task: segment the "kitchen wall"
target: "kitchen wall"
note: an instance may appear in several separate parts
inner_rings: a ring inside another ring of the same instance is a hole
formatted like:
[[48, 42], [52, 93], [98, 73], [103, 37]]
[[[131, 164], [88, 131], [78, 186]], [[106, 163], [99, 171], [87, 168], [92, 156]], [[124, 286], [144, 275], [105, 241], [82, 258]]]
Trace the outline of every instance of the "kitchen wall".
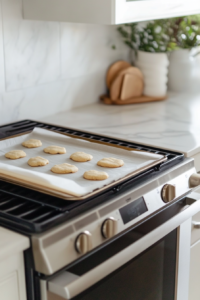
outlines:
[[[105, 76], [107, 67], [113, 62], [119, 59], [128, 59], [129, 55], [129, 51], [123, 44], [116, 30], [115, 26], [91, 25], [63, 23], [30, 21], [23, 20], [22, 15], [22, 0], [0, 0], [0, 124], [26, 118], [38, 119], [58, 112], [98, 101], [98, 96], [106, 91]], [[114, 43], [118, 47], [115, 51], [111, 47]]]

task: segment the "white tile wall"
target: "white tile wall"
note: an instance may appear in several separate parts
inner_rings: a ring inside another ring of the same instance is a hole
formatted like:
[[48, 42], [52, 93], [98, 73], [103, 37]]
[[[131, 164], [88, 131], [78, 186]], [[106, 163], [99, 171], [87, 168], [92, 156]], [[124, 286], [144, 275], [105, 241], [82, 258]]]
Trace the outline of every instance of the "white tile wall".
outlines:
[[54, 23], [30, 22], [18, 21], [8, 21], [4, 22], [4, 38], [5, 60], [6, 90], [11, 91], [25, 88], [59, 80], [60, 74], [60, 58], [59, 35], [59, 24]]
[[123, 51], [117, 50], [112, 50], [112, 45], [117, 43], [118, 35], [115, 26], [106, 26], [78, 24], [73, 24], [61, 23], [61, 76], [63, 79], [68, 78], [74, 78], [80, 76], [91, 74], [91, 75], [100, 72], [104, 72], [104, 73], [111, 61], [116, 60], [125, 56], [126, 59], [127, 49], [124, 54]]
[[[105, 91], [105, 74], [108, 67], [111, 63], [119, 59], [129, 59], [129, 51], [122, 43], [115, 26], [92, 25], [33, 21], [23, 20], [22, 15], [22, 0], [0, 0], [0, 115], [0, 124], [25, 118], [31, 118], [35, 119], [44, 117], [63, 110], [67, 110], [76, 106], [80, 106], [98, 101], [98, 96]], [[118, 47], [115, 51], [111, 47], [114, 43]]]

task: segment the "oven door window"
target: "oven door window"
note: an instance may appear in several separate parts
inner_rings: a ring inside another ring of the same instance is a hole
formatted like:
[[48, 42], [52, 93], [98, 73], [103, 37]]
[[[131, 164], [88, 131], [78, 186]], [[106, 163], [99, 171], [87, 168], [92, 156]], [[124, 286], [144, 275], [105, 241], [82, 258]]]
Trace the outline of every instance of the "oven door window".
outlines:
[[158, 242], [120, 268], [78, 296], [72, 299], [77, 300], [114, 300], [112, 299], [119, 300], [123, 299], [126, 300], [173, 300], [175, 293], [176, 263], [177, 237], [177, 230], [174, 230]]

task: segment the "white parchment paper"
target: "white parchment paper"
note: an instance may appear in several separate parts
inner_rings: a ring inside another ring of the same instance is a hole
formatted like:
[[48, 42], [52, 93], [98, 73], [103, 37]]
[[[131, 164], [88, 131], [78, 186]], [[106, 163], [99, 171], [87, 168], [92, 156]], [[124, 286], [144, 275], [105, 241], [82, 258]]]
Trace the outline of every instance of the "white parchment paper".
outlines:
[[[83, 196], [115, 181], [120, 179], [138, 169], [164, 157], [163, 156], [144, 152], [133, 151], [129, 151], [104, 145], [96, 144], [94, 143], [72, 138], [53, 132], [43, 129], [35, 128], [32, 133], [28, 134], [22, 136], [0, 141], [0, 174], [21, 180], [23, 182], [28, 182], [38, 186], [48, 188], [60, 192], [65, 193], [66, 195], [78, 197]], [[97, 162], [104, 157], [113, 157], [123, 159], [125, 163], [123, 167], [114, 169], [108, 168], [104, 168], [97, 166]], [[79, 170], [77, 173], [71, 174], [55, 174], [51, 172], [51, 168], [56, 164], [60, 164], [63, 163], [69, 163], [77, 166]], [[106, 171], [110, 177], [106, 180], [102, 181], [90, 181], [83, 178], [83, 173], [88, 170]], [[85, 163], [75, 162], [70, 159], [70, 155], [78, 151], [82, 151], [93, 155], [93, 160]], [[47, 166], [34, 168], [29, 166], [27, 163], [30, 157], [41, 156], [49, 160], [49, 164]], [[53, 155], [44, 153], [42, 149], [51, 145], [64, 146], [68, 152], [63, 155]], [[12, 150], [22, 150], [26, 152], [27, 156], [24, 158], [16, 160], [10, 160], [6, 158], [4, 154]], [[39, 148], [29, 149], [22, 146], [22, 142], [32, 138], [41, 140], [43, 145]]]

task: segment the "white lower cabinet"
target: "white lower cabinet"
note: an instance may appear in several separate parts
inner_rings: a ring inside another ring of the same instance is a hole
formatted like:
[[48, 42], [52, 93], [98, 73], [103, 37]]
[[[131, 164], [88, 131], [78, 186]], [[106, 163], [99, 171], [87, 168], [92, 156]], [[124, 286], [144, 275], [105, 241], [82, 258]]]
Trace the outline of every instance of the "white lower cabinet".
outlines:
[[191, 248], [190, 269], [190, 276], [189, 295], [189, 300], [200, 300], [200, 212], [199, 212], [192, 218], [191, 235]]
[[199, 241], [191, 247], [191, 251], [190, 270], [190, 279], [189, 296], [189, 300], [200, 300], [200, 241]]
[[18, 279], [17, 274], [18, 273], [14, 272], [1, 279], [0, 284], [0, 299], [7, 300], [13, 300], [13, 299], [17, 300], [21, 299], [19, 297], [19, 292]]
[[23, 251], [29, 248], [29, 239], [25, 237], [6, 229], [0, 227], [0, 300], [27, 300], [26, 294], [25, 273], [24, 266], [24, 262]]

